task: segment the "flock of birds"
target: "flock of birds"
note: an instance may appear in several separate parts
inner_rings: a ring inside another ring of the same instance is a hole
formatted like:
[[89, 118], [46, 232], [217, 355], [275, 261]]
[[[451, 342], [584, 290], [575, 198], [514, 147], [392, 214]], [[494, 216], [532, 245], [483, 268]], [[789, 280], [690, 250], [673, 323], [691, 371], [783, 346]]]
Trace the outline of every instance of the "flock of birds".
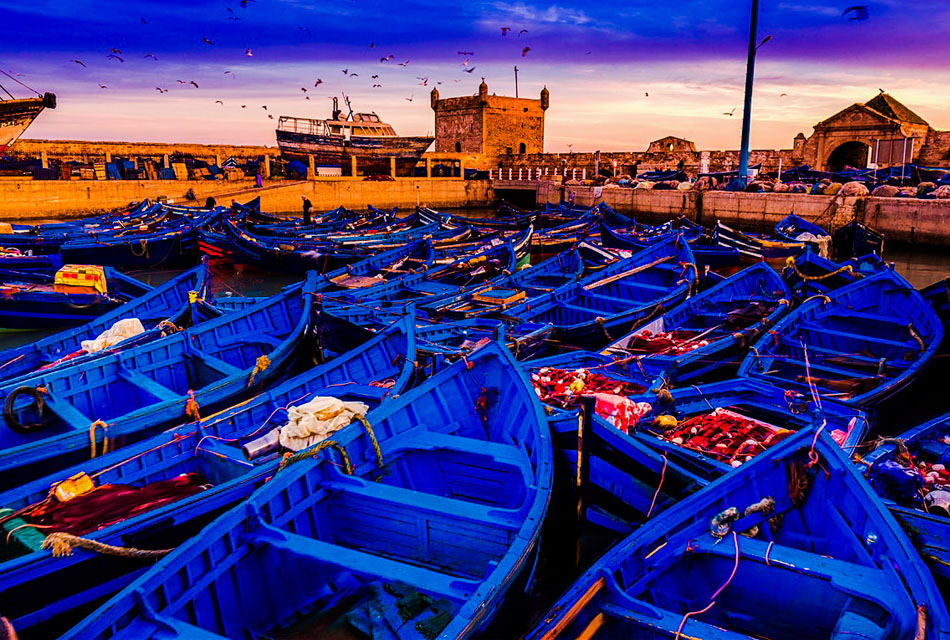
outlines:
[[[471, 74], [477, 69], [473, 61], [475, 51], [457, 51], [462, 58], [458, 63], [460, 72]], [[378, 58], [378, 64], [406, 69], [412, 61], [410, 57], [398, 62], [395, 54], [389, 53]], [[111, 47], [105, 55], [105, 59], [119, 63], [125, 63], [129, 55], [118, 47]], [[324, 79], [317, 77], [311, 89], [306, 86], [300, 87], [300, 93], [305, 100], [310, 100], [312, 91], [324, 84]], [[522, 28], [515, 33], [512, 27], [506, 26], [500, 28], [501, 37], [507, 37], [514, 32], [517, 38], [526, 38], [530, 30]], [[201, 89], [198, 81], [177, 79], [177, 84], [182, 88]], [[369, 83], [372, 89], [379, 89], [383, 87], [380, 73], [374, 73], [368, 77], [374, 82]], [[344, 67], [341, 71], [346, 79], [360, 78], [360, 72]], [[230, 7], [226, 7], [227, 20], [236, 21], [243, 19]], [[416, 76], [419, 86], [430, 87], [430, 76]], [[75, 58], [68, 61], [89, 71], [89, 66], [81, 59]], [[143, 58], [158, 63], [160, 58], [154, 53], [144, 53]], [[153, 88], [160, 94], [170, 93], [170, 87], [157, 85]], [[521, 57], [526, 57], [532, 48], [526, 44], [520, 48]], [[215, 47], [214, 41], [208, 37], [202, 37], [202, 43], [210, 47]], [[239, 4], [242, 9], [247, 9], [249, 4], [257, 0], [240, 0]], [[237, 77], [233, 70], [224, 70], [223, 74], [236, 81]], [[250, 58], [254, 56], [252, 47], [245, 47], [244, 56]], [[312, 35], [308, 27], [302, 26], [297, 28], [303, 33]], [[214, 99], [213, 104], [224, 106], [225, 102], [221, 99]], [[109, 89], [108, 85], [97, 82], [98, 89]], [[413, 93], [404, 99], [411, 102], [415, 99]], [[150, 24], [145, 18], [140, 18], [140, 22], [144, 25]], [[375, 50], [377, 43], [369, 43], [369, 48]], [[432, 85], [442, 85], [443, 81], [435, 80]], [[454, 83], [460, 83], [462, 78], [455, 78]], [[246, 109], [248, 104], [241, 104], [240, 109]], [[267, 111], [267, 105], [261, 105], [262, 110]], [[274, 119], [273, 114], [267, 114], [268, 119]]]
[[[845, 8], [841, 17], [847, 17], [849, 21], [863, 21], [868, 19], [869, 11], [867, 5], [856, 5]], [[461, 72], [472, 74], [477, 68], [473, 61], [474, 51], [460, 51], [456, 55], [463, 57], [459, 64]], [[397, 63], [395, 54], [389, 53], [378, 58], [380, 65], [407, 68], [412, 61], [409, 57]], [[124, 63], [128, 55], [117, 47], [112, 47], [105, 55], [107, 60]], [[500, 30], [501, 36], [506, 38], [515, 33], [517, 38], [528, 36], [530, 30], [523, 28], [515, 32], [511, 26], [502, 26]], [[312, 90], [324, 84], [324, 79], [316, 78], [311, 89], [305, 86], [299, 88], [304, 99], [310, 100]], [[200, 89], [198, 81], [177, 79], [177, 83], [182, 87]], [[379, 72], [370, 76], [372, 89], [379, 89], [383, 87]], [[341, 72], [346, 79], [359, 78], [361, 73], [344, 67]], [[226, 7], [227, 20], [235, 21], [243, 19], [231, 8]], [[416, 76], [419, 86], [429, 87], [431, 76]], [[154, 53], [145, 53], [143, 58], [158, 63], [160, 58]], [[533, 49], [526, 44], [520, 49], [521, 57], [526, 57]], [[88, 70], [87, 63], [75, 57], [70, 62]], [[170, 89], [162, 86], [154, 86], [155, 90], [160, 94], [169, 93]], [[240, 7], [245, 10], [254, 0], [239, 0]], [[210, 47], [216, 46], [209, 37], [202, 37], [202, 43]], [[244, 56], [248, 58], [255, 56], [251, 47], [245, 47]], [[733, 117], [737, 110], [736, 106], [729, 111], [722, 112], [722, 116]], [[236, 74], [231, 70], [224, 70], [223, 74], [236, 80]], [[306, 26], [297, 27], [301, 32], [312, 35]], [[224, 106], [224, 100], [216, 99], [213, 104]], [[97, 83], [98, 89], [108, 89], [108, 85]], [[411, 103], [414, 99], [414, 93], [404, 98]], [[375, 51], [377, 43], [370, 43], [369, 48]], [[148, 21], [144, 18], [139, 18], [142, 24], [147, 25]], [[758, 46], [766, 43], [772, 36], [768, 36]], [[241, 104], [239, 108], [246, 109], [248, 104]], [[441, 85], [442, 81], [435, 80], [434, 85]], [[261, 105], [262, 110], [267, 111], [267, 105]], [[781, 93], [779, 97], [786, 97], [788, 93]], [[644, 92], [644, 97], [649, 97], [649, 92]], [[455, 79], [454, 83], [459, 83], [462, 79]], [[275, 117], [271, 114], [267, 114], [271, 120]], [[585, 55], [590, 55], [593, 51], [587, 51]]]

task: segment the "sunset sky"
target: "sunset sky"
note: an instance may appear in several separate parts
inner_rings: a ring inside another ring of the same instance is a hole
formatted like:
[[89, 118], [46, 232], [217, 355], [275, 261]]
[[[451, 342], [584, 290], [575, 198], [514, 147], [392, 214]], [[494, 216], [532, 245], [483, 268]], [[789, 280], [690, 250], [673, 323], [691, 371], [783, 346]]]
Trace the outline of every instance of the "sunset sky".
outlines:
[[[750, 0], [685, 0], [675, 3], [633, 1], [600, 3], [494, 2], [439, 3], [426, 1], [338, 0], [332, 3], [277, 0], [190, 2], [0, 0], [0, 22], [6, 26], [0, 45], [0, 68], [36, 90], [56, 92], [60, 107], [41, 116], [24, 137], [32, 138], [273, 144], [277, 115], [326, 117], [332, 95], [348, 94], [356, 111], [375, 111], [404, 135], [422, 135], [434, 129], [428, 94], [434, 85], [443, 97], [474, 93], [482, 76], [493, 93], [514, 95], [513, 66], [518, 65], [521, 97], [535, 97], [545, 84], [552, 93], [546, 124], [546, 151], [644, 149], [649, 141], [672, 133], [695, 141], [700, 149], [738, 148]], [[860, 22], [841, 15], [853, 0], [837, 2], [761, 0], [759, 34], [773, 37], [758, 53], [752, 132], [752, 148], [790, 147], [793, 136], [856, 101], [866, 101], [884, 88], [937, 128], [950, 128], [950, 1], [864, 0], [870, 17]], [[19, 98], [31, 93], [5, 76], [0, 83]], [[107, 57], [115, 47], [124, 61]]]

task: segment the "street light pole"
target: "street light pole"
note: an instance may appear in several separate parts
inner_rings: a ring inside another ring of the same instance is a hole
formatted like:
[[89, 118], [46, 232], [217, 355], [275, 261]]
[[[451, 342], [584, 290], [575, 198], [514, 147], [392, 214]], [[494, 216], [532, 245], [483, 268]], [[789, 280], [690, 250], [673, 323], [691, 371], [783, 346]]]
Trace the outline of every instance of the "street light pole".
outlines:
[[752, 0], [747, 66], [746, 72], [742, 127], [739, 166], [739, 177], [745, 184], [748, 179], [749, 147], [751, 111], [755, 59], [757, 47], [757, 21], [759, 0]]

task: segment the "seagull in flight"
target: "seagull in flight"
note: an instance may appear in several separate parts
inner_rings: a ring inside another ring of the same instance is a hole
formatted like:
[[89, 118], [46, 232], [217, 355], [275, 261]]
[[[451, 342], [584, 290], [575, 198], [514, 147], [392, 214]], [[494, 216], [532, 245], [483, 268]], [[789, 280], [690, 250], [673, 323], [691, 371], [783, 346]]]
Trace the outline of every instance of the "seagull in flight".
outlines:
[[379, 62], [383, 63], [390, 62], [394, 57], [393, 53], [388, 55], [389, 56], [381, 57]]
[[419, 83], [423, 86], [427, 86], [429, 79], [429, 77], [416, 77], [423, 82]]
[[511, 31], [511, 27], [501, 27], [501, 32], [503, 36], [507, 36], [510, 31]]
[[372, 79], [378, 79], [379, 77], [379, 75], [377, 74], [371, 76]]
[[528, 33], [528, 30], [526, 29], [521, 29], [518, 34], [519, 37], [524, 34]]
[[87, 68], [85, 64], [80, 60], [76, 59], [73, 59], [69, 61], [75, 63], [85, 68]]
[[323, 80], [319, 78], [317, 78], [314, 84], [314, 87], [318, 87], [319, 85], [323, 83]]
[[110, 52], [117, 55], [121, 55], [122, 53], [123, 52], [119, 49], [115, 48], [110, 48]]
[[188, 82], [196, 88], [200, 88], [199, 87], [198, 83], [192, 80], [192, 81]]
[[245, 53], [246, 57], [253, 57], [253, 53], [251, 48], [247, 48]]
[[410, 61], [408, 58], [405, 62], [399, 63], [398, 64], [403, 67], [407, 67], [410, 62]]
[[531, 48], [527, 46], [523, 48], [522, 53], [521, 52], [522, 57], [525, 57], [526, 55], [531, 49]]
[[373, 83], [372, 88], [380, 88], [383, 86], [380, 84], [374, 84]]
[[781, 92], [780, 97], [784, 97], [789, 95], [786, 93], [782, 93]]
[[845, 16], [852, 12], [854, 14], [849, 18], [849, 21], [862, 21], [867, 20], [869, 16], [868, 7], [865, 5], [857, 5], [846, 8], [841, 15]]
[[106, 57], [109, 59], [114, 59], [119, 61], [120, 62], [124, 62], [125, 60], [121, 56], [114, 54], [108, 54]]
[[731, 111], [727, 112], [723, 112], [723, 116], [724, 115], [732, 117], [734, 114], [736, 110], [736, 107], [734, 107]]
[[98, 86], [100, 89], [104, 89], [108, 88], [107, 86], [100, 83], [99, 82]]
[[213, 42], [209, 39], [205, 37], [202, 38], [202, 39], [204, 43], [208, 44], [213, 46]]
[[458, 51], [457, 53], [458, 55], [467, 56], [472, 56], [476, 54], [474, 52], [464, 51]]
[[414, 97], [414, 94], [409, 97], [404, 99], [410, 102], [412, 102]]
[[155, 61], [158, 61], [158, 59], [154, 54], [150, 53], [149, 53], [142, 57], [147, 58], [151, 58]]
[[219, 100], [216, 100], [215, 103], [218, 104], [224, 105], [223, 101]]
[[164, 89], [156, 86], [156, 90], [160, 93], [167, 93], [168, 91], [168, 89]]
[[462, 71], [469, 73], [471, 73], [475, 71], [476, 67], [470, 67], [472, 68], [465, 69]]

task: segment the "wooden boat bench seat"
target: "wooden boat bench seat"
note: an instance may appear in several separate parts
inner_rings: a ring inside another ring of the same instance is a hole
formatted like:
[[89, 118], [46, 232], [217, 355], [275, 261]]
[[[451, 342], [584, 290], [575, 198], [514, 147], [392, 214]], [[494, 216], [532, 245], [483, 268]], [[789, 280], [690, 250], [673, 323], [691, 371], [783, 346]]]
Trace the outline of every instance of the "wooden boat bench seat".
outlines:
[[[814, 345], [808, 345], [809, 352], [813, 354], [821, 354], [830, 357], [839, 357], [852, 359], [856, 362], [865, 363], [869, 365], [878, 366], [880, 358], [863, 355], [855, 353], [840, 351], [826, 347], [822, 347]], [[906, 369], [914, 363], [901, 359], [897, 359], [885, 358], [885, 368]], [[781, 336], [779, 340], [781, 345], [782, 344], [794, 349], [800, 350], [802, 346], [787, 336]], [[819, 359], [818, 364], [822, 364]]]
[[244, 370], [232, 365], [217, 357], [206, 353], [198, 349], [191, 348], [187, 351], [186, 355], [190, 358], [197, 360], [211, 369], [221, 374], [226, 377], [243, 374]]
[[401, 582], [423, 586], [425, 591], [456, 599], [466, 599], [480, 585], [479, 581], [465, 579], [369, 553], [291, 533], [265, 523], [258, 523], [253, 530], [242, 536], [242, 542], [253, 546], [264, 545], [294, 554], [305, 556], [358, 573], [369, 574], [387, 582]]
[[119, 367], [117, 371], [119, 378], [157, 398], [159, 400], [178, 400], [182, 397], [177, 393], [143, 374], [137, 371], [128, 369], [124, 367]]
[[804, 323], [800, 325], [800, 330], [808, 331], [810, 333], [828, 335], [861, 342], [871, 342], [886, 346], [907, 350], [918, 350], [917, 342], [897, 341], [866, 335], [851, 333], [820, 326], [810, 323]]

